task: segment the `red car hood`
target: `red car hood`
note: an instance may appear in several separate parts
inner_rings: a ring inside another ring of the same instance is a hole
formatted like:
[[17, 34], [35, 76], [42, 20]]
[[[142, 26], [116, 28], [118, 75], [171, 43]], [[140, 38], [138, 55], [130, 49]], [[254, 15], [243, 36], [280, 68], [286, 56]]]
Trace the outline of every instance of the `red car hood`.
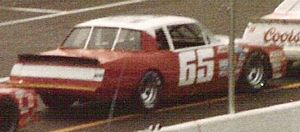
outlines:
[[58, 50], [54, 50], [41, 53], [41, 55], [61, 56], [68, 57], [73, 57], [84, 58], [95, 59], [99, 61], [103, 64], [104, 63], [110, 62], [113, 61], [129, 56], [129, 53], [123, 52], [119, 52], [104, 50], [93, 50], [75, 49], [56, 49]]

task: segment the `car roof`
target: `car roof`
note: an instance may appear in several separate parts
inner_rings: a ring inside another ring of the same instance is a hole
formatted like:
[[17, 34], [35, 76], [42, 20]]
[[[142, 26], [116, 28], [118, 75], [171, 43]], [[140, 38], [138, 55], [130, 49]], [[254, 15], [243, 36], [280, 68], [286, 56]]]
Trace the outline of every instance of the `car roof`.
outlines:
[[153, 29], [167, 25], [185, 24], [190, 23], [196, 23], [198, 22], [194, 19], [186, 17], [178, 16], [157, 15], [123, 15], [121, 16], [113, 16], [100, 18], [87, 21], [76, 25], [76, 27], [88, 27], [92, 26], [97, 27], [111, 27], [124, 28], [138, 30], [146, 30]]
[[300, 20], [300, 0], [284, 0], [281, 4], [277, 6], [275, 10], [270, 14], [263, 16], [262, 19], [271, 20]]

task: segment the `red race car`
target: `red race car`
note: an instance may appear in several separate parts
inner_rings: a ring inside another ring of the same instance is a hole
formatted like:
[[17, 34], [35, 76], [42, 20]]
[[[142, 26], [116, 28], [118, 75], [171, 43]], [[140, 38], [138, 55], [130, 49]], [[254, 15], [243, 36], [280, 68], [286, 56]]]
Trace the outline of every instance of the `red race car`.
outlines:
[[[81, 101], [94, 100], [109, 102], [115, 99], [120, 101], [131, 100], [135, 100], [140, 108], [146, 110], [150, 110], [157, 107], [160, 100], [172, 99], [189, 95], [193, 95], [201, 93], [221, 91], [227, 89], [228, 52], [228, 37], [219, 35], [214, 35], [201, 24], [197, 21], [191, 18], [177, 16], [143, 15], [134, 15], [130, 16], [115, 16], [96, 19], [92, 20], [76, 25], [66, 39], [57, 49], [34, 55], [30, 54], [18, 55], [18, 61], [13, 67], [10, 76], [10, 84], [13, 86], [34, 89], [40, 94], [44, 103], [50, 107], [63, 107], [71, 105], [74, 101], [81, 100]], [[275, 46], [257, 46], [242, 44], [236, 46], [237, 63], [236, 72], [238, 76], [238, 80], [239, 86], [256, 91], [265, 87], [268, 79], [273, 78], [279, 78], [285, 74], [286, 66], [286, 59], [282, 49]]]
[[27, 90], [21, 89], [11, 88], [7, 85], [3, 83], [1, 84], [0, 85], [0, 130], [2, 132], [13, 132], [17, 130], [18, 128], [22, 128], [30, 121], [34, 120], [35, 118], [35, 113], [37, 106], [37, 97], [34, 91], [32, 90]]

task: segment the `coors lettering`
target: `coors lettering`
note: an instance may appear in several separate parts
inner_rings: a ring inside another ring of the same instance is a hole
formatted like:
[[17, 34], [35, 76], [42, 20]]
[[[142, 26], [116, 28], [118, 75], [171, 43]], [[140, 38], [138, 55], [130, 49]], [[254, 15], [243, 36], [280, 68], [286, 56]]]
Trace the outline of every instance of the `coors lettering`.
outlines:
[[298, 44], [296, 45], [300, 46], [299, 42], [300, 40], [300, 32], [296, 32], [293, 30], [292, 30], [289, 32], [281, 32], [276, 29], [276, 28], [273, 27], [271, 28], [265, 32], [264, 37], [264, 41], [268, 43], [268, 42], [272, 42], [278, 44], [278, 45], [282, 45], [283, 43], [294, 44]]

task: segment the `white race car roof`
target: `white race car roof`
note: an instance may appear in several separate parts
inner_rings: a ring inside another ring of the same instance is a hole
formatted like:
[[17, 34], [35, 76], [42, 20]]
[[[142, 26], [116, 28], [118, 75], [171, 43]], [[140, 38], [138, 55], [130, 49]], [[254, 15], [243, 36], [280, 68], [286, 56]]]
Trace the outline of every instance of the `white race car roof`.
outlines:
[[272, 20], [300, 20], [300, 0], [284, 0], [274, 11], [273, 13], [267, 15], [262, 17], [262, 19]]
[[88, 27], [92, 26], [99, 27], [111, 27], [124, 28], [138, 30], [146, 30], [153, 29], [167, 25], [183, 24], [190, 23], [196, 23], [198, 22], [194, 19], [186, 17], [178, 16], [171, 16], [153, 15], [128, 15], [124, 16], [115, 16], [100, 18], [87, 21], [76, 25], [76, 27]]

